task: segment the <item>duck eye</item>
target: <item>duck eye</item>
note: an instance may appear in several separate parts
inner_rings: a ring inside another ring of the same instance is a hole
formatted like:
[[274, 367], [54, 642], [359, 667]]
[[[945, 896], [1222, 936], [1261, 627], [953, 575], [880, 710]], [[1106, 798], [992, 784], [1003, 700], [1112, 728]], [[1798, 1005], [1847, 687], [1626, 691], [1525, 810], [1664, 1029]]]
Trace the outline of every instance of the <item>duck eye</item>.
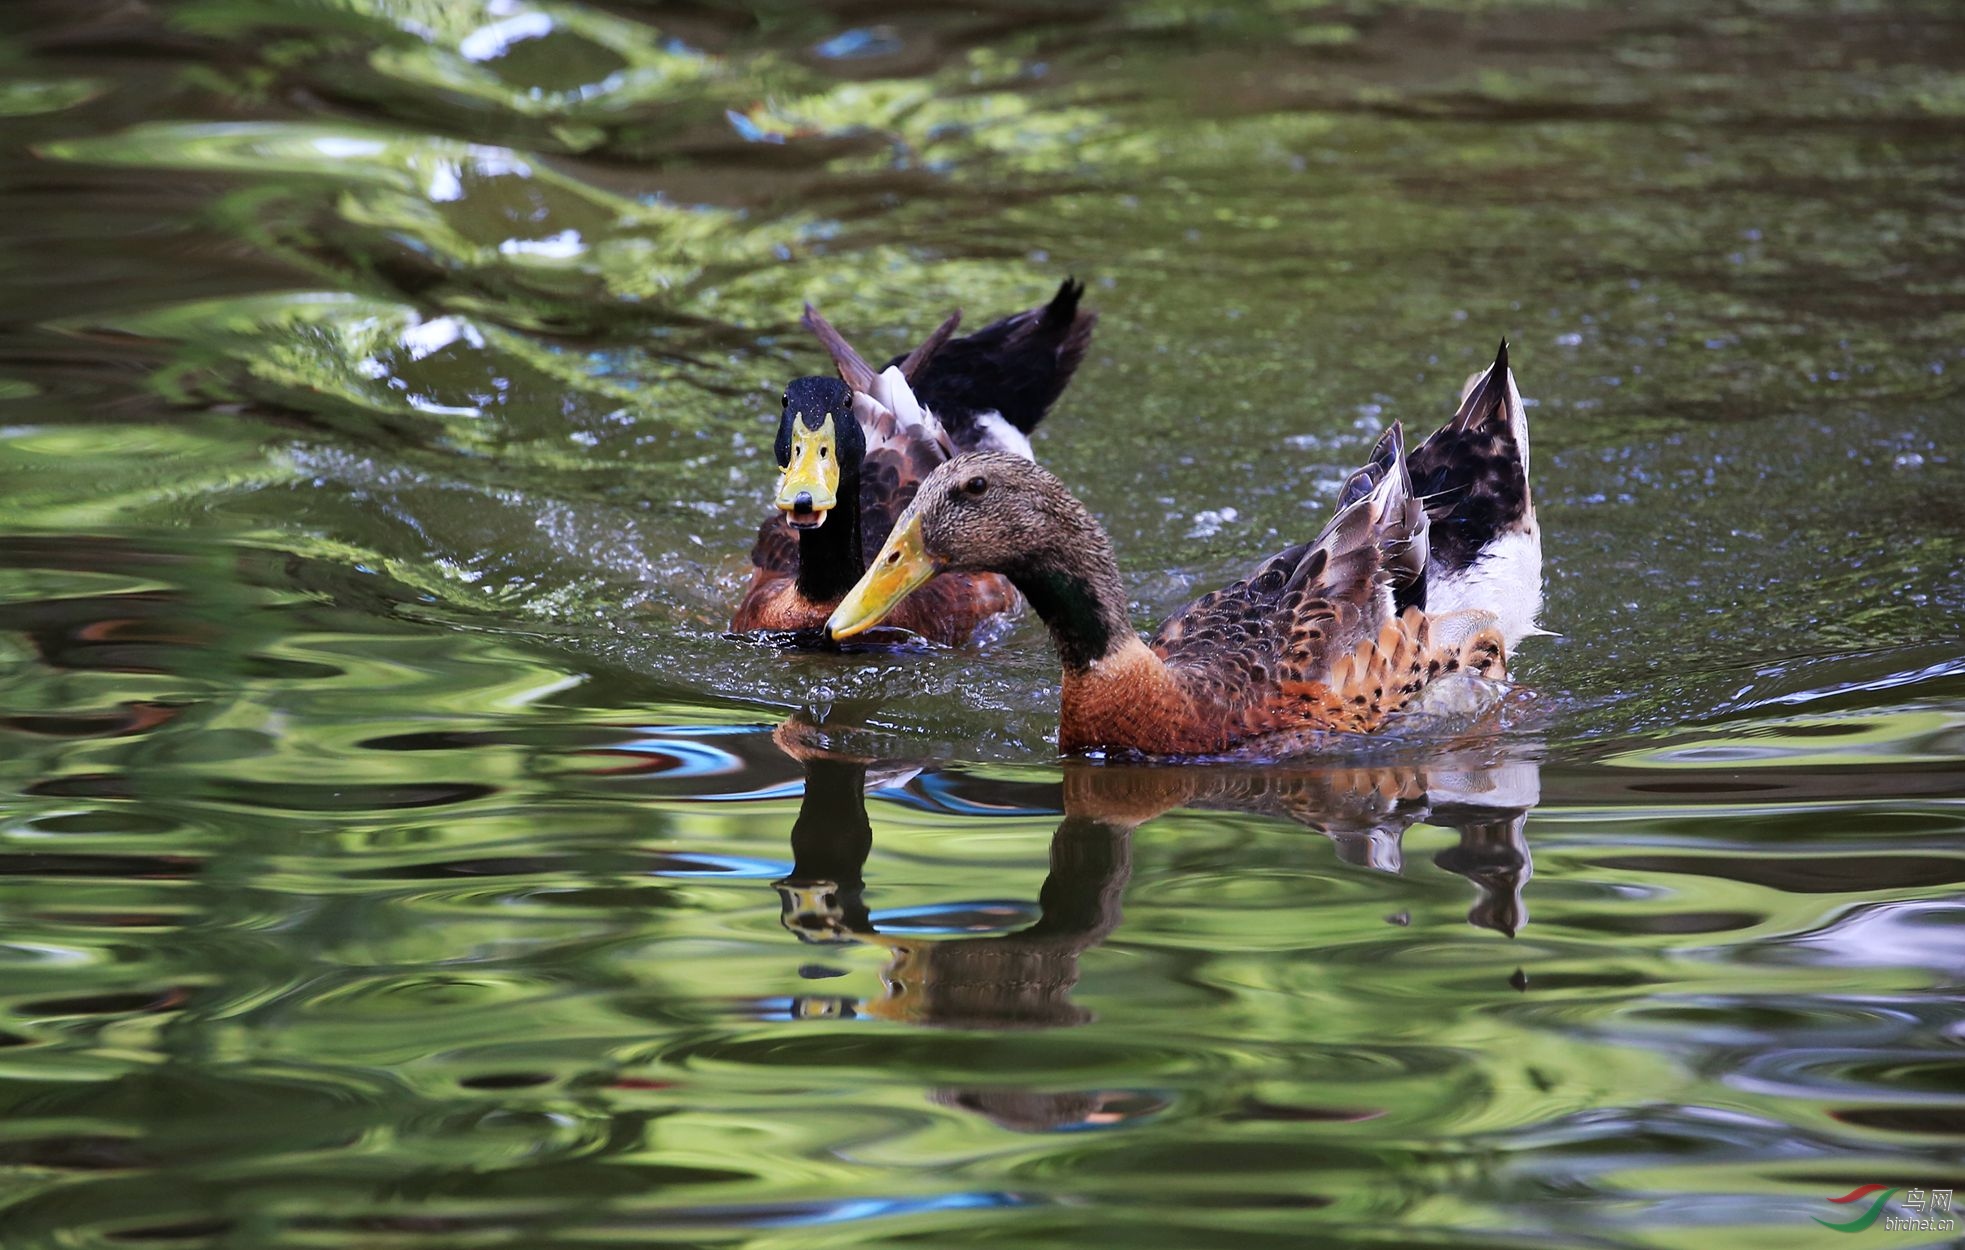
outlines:
[[967, 480], [963, 485], [962, 490], [971, 496], [979, 496], [985, 493], [988, 484], [984, 476], [978, 475]]
[[821, 447], [819, 453], [821, 458], [824, 459], [829, 457], [829, 449], [825, 447]]

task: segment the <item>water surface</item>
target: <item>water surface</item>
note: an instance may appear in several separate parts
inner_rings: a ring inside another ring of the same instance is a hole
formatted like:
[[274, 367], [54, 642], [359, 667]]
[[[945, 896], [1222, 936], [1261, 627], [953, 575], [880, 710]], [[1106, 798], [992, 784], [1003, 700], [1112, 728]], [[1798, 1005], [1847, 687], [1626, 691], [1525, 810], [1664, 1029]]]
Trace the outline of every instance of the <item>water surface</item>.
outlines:
[[[1946, 3], [1537, 4], [589, 5], [508, 0], [24, 0], [0, 15], [0, 317], [0, 735], [6, 745], [0, 860], [0, 1226], [7, 1246], [1200, 1245], [1834, 1245], [1854, 1187], [1953, 1187], [1965, 1128], [1965, 644], [1965, 21]], [[1505, 334], [1528, 396], [1555, 637], [1527, 644], [1507, 732], [1447, 750], [1412, 742], [1271, 769], [1144, 769], [1055, 759], [1056, 665], [1029, 620], [984, 650], [800, 657], [722, 635], [769, 490], [774, 403], [787, 375], [821, 367], [795, 318], [814, 299], [871, 354], [899, 350], [958, 305], [976, 321], [1038, 301], [1075, 273], [1104, 317], [1085, 369], [1036, 442], [1112, 531], [1143, 624], [1315, 528], [1383, 422], [1433, 423]]]

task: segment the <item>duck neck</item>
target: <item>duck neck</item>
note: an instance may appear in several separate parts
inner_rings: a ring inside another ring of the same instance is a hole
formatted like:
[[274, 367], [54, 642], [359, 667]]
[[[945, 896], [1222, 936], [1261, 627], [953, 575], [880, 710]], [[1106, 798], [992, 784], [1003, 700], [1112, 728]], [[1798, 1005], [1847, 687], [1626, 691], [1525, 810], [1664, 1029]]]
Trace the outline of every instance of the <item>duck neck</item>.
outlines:
[[1096, 527], [1080, 537], [1079, 546], [1066, 554], [1040, 556], [1021, 568], [1008, 571], [1010, 579], [1048, 628], [1067, 674], [1080, 673], [1139, 640], [1128, 615], [1128, 605], [1110, 543]]
[[817, 528], [798, 531], [799, 563], [796, 585], [801, 596], [815, 603], [831, 603], [842, 599], [866, 570], [857, 474], [842, 476], [836, 492], [836, 502], [824, 524]]

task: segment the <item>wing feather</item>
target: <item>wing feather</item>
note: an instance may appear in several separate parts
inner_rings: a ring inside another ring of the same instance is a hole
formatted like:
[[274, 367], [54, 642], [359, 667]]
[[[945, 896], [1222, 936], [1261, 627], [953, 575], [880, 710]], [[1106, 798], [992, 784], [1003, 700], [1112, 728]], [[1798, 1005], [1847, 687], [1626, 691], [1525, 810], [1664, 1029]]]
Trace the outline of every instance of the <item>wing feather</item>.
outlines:
[[1268, 558], [1246, 578], [1204, 597], [1165, 622], [1150, 643], [1156, 652], [1219, 703], [1230, 704], [1272, 692], [1283, 683], [1323, 682], [1333, 663], [1379, 631], [1396, 613], [1395, 593], [1424, 575], [1427, 521], [1404, 470], [1403, 432], [1395, 423], [1380, 440], [1369, 463], [1351, 477], [1340, 497], [1348, 500], [1316, 538]]

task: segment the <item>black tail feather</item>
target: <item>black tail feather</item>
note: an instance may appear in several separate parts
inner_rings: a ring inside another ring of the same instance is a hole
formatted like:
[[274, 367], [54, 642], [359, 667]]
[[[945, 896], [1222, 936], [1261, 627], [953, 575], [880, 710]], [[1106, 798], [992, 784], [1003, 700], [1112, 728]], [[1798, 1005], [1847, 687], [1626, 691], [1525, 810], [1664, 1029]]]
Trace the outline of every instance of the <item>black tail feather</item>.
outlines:
[[1505, 337], [1500, 343], [1494, 364], [1469, 388], [1451, 424], [1462, 429], [1474, 429], [1496, 421], [1506, 427], [1510, 416], [1508, 405], [1508, 345]]
[[934, 357], [952, 336], [955, 329], [959, 326], [962, 316], [961, 310], [957, 309], [932, 332], [929, 337], [899, 361], [899, 367], [910, 386], [930, 365]]
[[1067, 277], [1048, 304], [1005, 317], [959, 339], [950, 340], [927, 362], [913, 385], [918, 398], [935, 412], [960, 447], [969, 445], [980, 415], [994, 410], [1021, 432], [1033, 431], [1063, 392], [1087, 351], [1099, 314], [1080, 307], [1086, 285]]
[[1499, 347], [1494, 365], [1469, 388], [1455, 416], [1411, 452], [1406, 460], [1416, 493], [1425, 501], [1431, 525], [1432, 549], [1436, 562], [1447, 571], [1468, 567], [1485, 547], [1503, 533], [1523, 525], [1531, 511], [1527, 479], [1527, 447], [1515, 430], [1510, 400], [1508, 349], [1505, 338]]

